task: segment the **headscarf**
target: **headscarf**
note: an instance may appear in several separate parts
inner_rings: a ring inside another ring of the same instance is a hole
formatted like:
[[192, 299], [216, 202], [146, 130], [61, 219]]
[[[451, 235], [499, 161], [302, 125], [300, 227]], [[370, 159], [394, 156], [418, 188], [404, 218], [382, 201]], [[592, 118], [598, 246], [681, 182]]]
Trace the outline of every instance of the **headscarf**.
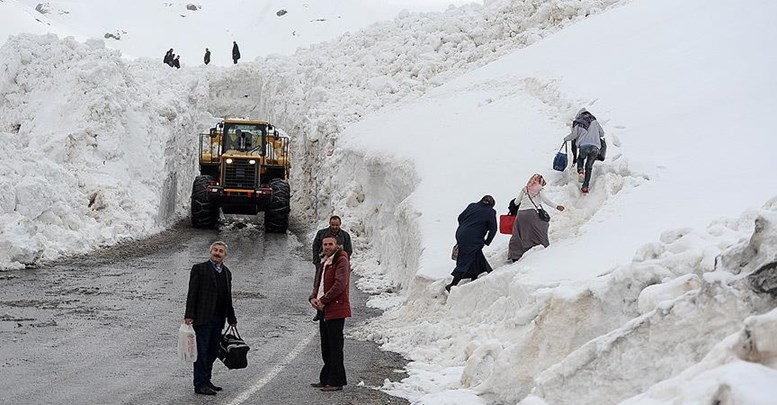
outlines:
[[484, 203], [483, 204], [488, 206], [491, 207], [495, 206], [495, 202], [494, 198], [490, 195], [485, 195], [480, 201], [480, 203]]
[[542, 176], [542, 175], [535, 173], [530, 179], [524, 189], [527, 194], [531, 197], [535, 197], [539, 194], [542, 189], [546, 184], [546, 182]]

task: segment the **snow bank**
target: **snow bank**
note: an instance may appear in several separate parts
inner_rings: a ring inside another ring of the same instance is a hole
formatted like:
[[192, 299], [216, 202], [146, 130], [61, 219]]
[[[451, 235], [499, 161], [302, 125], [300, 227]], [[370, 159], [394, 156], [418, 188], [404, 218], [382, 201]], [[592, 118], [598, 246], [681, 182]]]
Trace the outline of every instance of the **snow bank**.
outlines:
[[[613, 403], [644, 391], [653, 385], [694, 365], [719, 342], [736, 331], [751, 314], [762, 312], [774, 306], [774, 297], [754, 294], [745, 274], [737, 276], [738, 269], [722, 266], [734, 254], [752, 244], [746, 238], [749, 231], [756, 240], [771, 240], [777, 233], [754, 229], [755, 221], [771, 224], [760, 229], [771, 229], [777, 221], [777, 207], [772, 204], [757, 213], [751, 212], [736, 220], [716, 221], [704, 232], [681, 230], [667, 232], [659, 242], [647, 244], [642, 251], [662, 252], [653, 256], [640, 255], [631, 263], [594, 280], [543, 284], [526, 283], [521, 273], [502, 269], [478, 280], [453, 289], [448, 300], [442, 291], [442, 281], [415, 284], [405, 305], [354, 331], [353, 335], [382, 343], [384, 348], [402, 353], [415, 361], [410, 368], [410, 377], [401, 383], [390, 383], [383, 388], [419, 403], [428, 403], [440, 392], [452, 397], [457, 386], [462, 392], [462, 399], [473, 392], [488, 400], [502, 403], [517, 402], [531, 393], [530, 400], [551, 403]], [[699, 279], [702, 287], [679, 295], [671, 294], [654, 309], [641, 316], [639, 301], [646, 291], [684, 283]], [[451, 376], [445, 380], [422, 378], [429, 372]], [[763, 336], [761, 345], [767, 353], [771, 353], [772, 340]], [[776, 248], [759, 249], [773, 254]], [[590, 390], [605, 383], [607, 388]], [[757, 379], [770, 375], [756, 374]]]
[[81, 44], [72, 39], [59, 40], [56, 36], [21, 35], [11, 39], [0, 50], [0, 137], [4, 159], [0, 163], [4, 193], [0, 215], [0, 267], [19, 267], [68, 254], [87, 252], [97, 246], [113, 244], [123, 240], [143, 237], [163, 229], [186, 212], [196, 161], [194, 136], [211, 122], [207, 110], [208, 87], [195, 75], [181, 75], [160, 64], [148, 62], [127, 63], [114, 51], [105, 49], [101, 40]]
[[777, 339], [777, 308], [765, 314], [748, 317], [744, 320], [742, 329], [724, 339], [713, 347], [701, 361], [680, 373], [675, 377], [655, 384], [644, 393], [621, 402], [622, 405], [643, 405], [669, 403], [684, 404], [712, 403], [729, 404], [765, 404], [773, 401], [773, 397], [770, 393], [777, 378]]

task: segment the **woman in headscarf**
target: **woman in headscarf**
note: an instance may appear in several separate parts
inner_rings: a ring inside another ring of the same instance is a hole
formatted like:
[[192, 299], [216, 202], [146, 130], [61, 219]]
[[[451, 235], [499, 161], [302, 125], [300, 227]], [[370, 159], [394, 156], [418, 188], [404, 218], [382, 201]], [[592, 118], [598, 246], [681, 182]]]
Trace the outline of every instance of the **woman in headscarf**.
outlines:
[[537, 245], [549, 246], [549, 240], [548, 235], [549, 223], [540, 218], [538, 210], [544, 203], [555, 208], [559, 211], [563, 211], [565, 207], [555, 203], [544, 195], [543, 188], [547, 183], [540, 174], [533, 174], [526, 186], [522, 188], [517, 198], [512, 201], [519, 208], [512, 230], [512, 235], [509, 244], [508, 258], [513, 262], [519, 260], [525, 252]]
[[454, 277], [453, 281], [445, 287], [449, 292], [451, 287], [456, 285], [463, 279], [476, 279], [482, 272], [491, 272], [492, 270], [482, 251], [483, 247], [490, 244], [496, 234], [497, 227], [496, 212], [493, 208], [496, 202], [491, 195], [486, 195], [478, 202], [471, 203], [458, 217], [459, 225], [456, 232], [456, 239], [458, 247], [458, 255], [456, 259], [456, 266], [452, 273]]

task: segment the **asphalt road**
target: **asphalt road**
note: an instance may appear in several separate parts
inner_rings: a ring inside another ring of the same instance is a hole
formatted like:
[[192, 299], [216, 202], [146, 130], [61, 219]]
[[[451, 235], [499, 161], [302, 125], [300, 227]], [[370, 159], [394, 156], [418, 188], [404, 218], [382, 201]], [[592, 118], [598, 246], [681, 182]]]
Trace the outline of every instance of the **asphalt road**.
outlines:
[[[256, 226], [217, 231], [192, 230], [183, 224], [152, 239], [120, 245], [85, 257], [59, 262], [43, 268], [0, 273], [0, 404], [212, 404], [408, 404], [402, 399], [391, 397], [375, 389], [386, 379], [395, 381], [405, 377], [399, 370], [406, 364], [399, 355], [380, 351], [374, 343], [346, 339], [345, 354], [349, 385], [342, 392], [324, 393], [309, 386], [317, 378], [321, 365], [318, 326], [312, 319], [314, 312], [306, 300], [312, 285], [313, 267], [307, 258], [309, 248], [293, 235], [266, 235]], [[225, 261], [233, 273], [233, 295], [239, 331], [250, 347], [248, 369], [228, 371], [218, 360], [214, 366], [214, 383], [225, 388], [215, 398], [193, 394], [191, 365], [178, 361], [176, 350], [178, 328], [182, 322], [189, 271], [193, 264], [207, 260], [208, 245], [217, 238], [229, 243], [229, 254]], [[377, 314], [364, 306], [365, 296], [352, 285], [351, 291], [355, 317], [346, 320], [346, 328]]]

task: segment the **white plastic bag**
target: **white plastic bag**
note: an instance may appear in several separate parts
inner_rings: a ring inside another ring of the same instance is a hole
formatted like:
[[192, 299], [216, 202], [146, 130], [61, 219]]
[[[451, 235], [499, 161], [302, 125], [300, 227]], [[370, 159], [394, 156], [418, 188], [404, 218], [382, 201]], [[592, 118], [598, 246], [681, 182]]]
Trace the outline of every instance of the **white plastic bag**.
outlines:
[[178, 346], [178, 356], [182, 361], [192, 363], [197, 361], [197, 345], [195, 331], [191, 325], [182, 324], [179, 329]]

